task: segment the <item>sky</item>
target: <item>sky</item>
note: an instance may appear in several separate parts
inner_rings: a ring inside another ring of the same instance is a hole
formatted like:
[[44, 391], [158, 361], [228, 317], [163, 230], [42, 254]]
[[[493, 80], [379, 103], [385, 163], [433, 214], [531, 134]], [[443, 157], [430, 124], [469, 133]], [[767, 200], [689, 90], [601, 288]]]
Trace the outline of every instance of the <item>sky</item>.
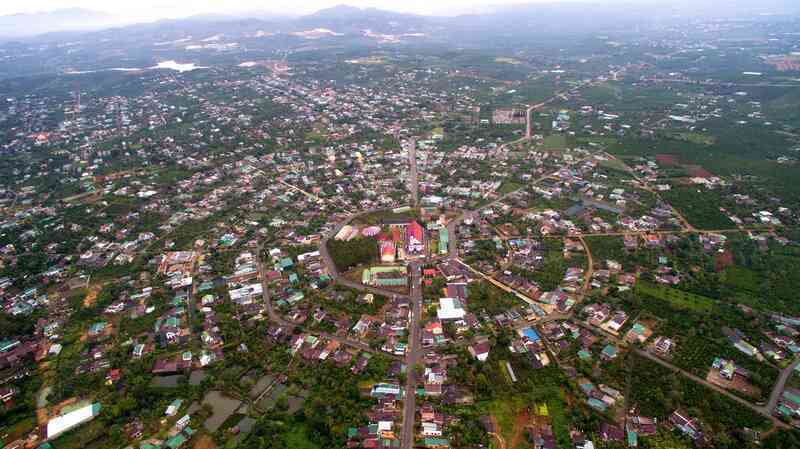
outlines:
[[421, 14], [451, 15], [482, 11], [493, 6], [540, 1], [554, 2], [571, 0], [301, 0], [297, 1], [277, 0], [139, 0], [131, 1], [87, 0], [28, 0], [24, 2], [0, 0], [0, 15], [46, 11], [65, 8], [82, 8], [107, 12], [143, 20], [184, 17], [197, 14], [220, 13], [266, 12], [295, 15], [307, 14], [325, 8], [344, 3], [360, 7], [373, 7], [401, 12]]

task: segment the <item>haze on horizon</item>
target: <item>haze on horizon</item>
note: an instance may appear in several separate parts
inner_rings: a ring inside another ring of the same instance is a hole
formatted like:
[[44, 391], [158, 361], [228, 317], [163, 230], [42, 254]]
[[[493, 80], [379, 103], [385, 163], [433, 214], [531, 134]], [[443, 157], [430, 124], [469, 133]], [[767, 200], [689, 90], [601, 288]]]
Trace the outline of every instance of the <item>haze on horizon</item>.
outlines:
[[70, 8], [78, 8], [104, 12], [123, 18], [135, 18], [141, 20], [153, 20], [165, 18], [179, 18], [203, 14], [239, 14], [254, 13], [284, 15], [300, 15], [309, 14], [322, 9], [344, 4], [351, 6], [365, 8], [369, 7], [405, 13], [428, 15], [454, 15], [485, 11], [493, 8], [523, 3], [552, 3], [582, 1], [588, 0], [405, 0], [307, 0], [294, 4], [283, 1], [267, 0], [229, 0], [224, 2], [217, 0], [141, 0], [129, 3], [110, 2], [103, 0], [31, 0], [24, 3], [0, 4], [0, 15], [37, 13]]
[[[141, 0], [134, 2], [109, 2], [105, 0], [30, 0], [16, 3], [0, 2], [0, 39], [27, 37], [54, 32], [74, 32], [99, 30], [105, 28], [152, 22], [165, 19], [182, 19], [199, 16], [282, 20], [312, 14], [318, 11], [342, 5], [429, 16], [454, 17], [469, 14], [486, 17], [498, 13], [502, 14], [518, 7], [535, 16], [539, 5], [544, 10], [560, 9], [565, 15], [561, 25], [568, 27], [581, 26], [581, 19], [591, 24], [595, 19], [584, 14], [582, 19], [578, 18], [584, 10], [592, 10], [606, 16], [606, 22], [612, 22], [636, 12], [642, 21], [660, 17], [707, 18], [733, 17], [745, 18], [757, 15], [800, 14], [800, 7], [795, 0], [435, 0], [306, 0], [293, 4], [285, 1], [269, 0]], [[570, 15], [575, 15], [575, 21], [570, 21]]]

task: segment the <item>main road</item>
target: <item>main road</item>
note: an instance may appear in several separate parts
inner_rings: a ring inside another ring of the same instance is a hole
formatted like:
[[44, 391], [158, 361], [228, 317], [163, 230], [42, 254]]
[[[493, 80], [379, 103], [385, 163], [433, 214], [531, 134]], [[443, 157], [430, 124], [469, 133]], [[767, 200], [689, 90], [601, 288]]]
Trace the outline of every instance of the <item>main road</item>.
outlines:
[[789, 378], [795, 370], [800, 364], [800, 358], [797, 358], [795, 361], [781, 371], [770, 395], [769, 401], [765, 407], [767, 413], [771, 413], [775, 409], [787, 382]]
[[416, 153], [416, 140], [412, 138], [410, 141], [408, 148], [409, 170], [409, 188], [411, 192], [411, 207], [416, 207], [418, 204], [418, 177]]
[[422, 301], [421, 268], [419, 262], [414, 261], [409, 264], [411, 275], [410, 313], [409, 324], [409, 339], [406, 356], [406, 383], [404, 388], [403, 409], [403, 422], [401, 440], [401, 449], [410, 449], [414, 446], [415, 436], [416, 403], [415, 405], [417, 382], [417, 369], [422, 353], [420, 334], [420, 320], [422, 313]]

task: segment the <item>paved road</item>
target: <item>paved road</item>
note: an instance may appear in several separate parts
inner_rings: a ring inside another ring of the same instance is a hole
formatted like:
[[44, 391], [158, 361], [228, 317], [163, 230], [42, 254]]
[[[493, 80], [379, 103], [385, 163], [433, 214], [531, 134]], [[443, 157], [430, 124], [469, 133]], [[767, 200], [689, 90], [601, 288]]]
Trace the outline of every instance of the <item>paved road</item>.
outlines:
[[[680, 368], [662, 359], [647, 351], [636, 348], [630, 348], [639, 355], [661, 365], [666, 368], [719, 393], [761, 415], [771, 420], [774, 425], [783, 428], [789, 428], [789, 426], [771, 415], [771, 409], [767, 406], [758, 406], [740, 397], [733, 394], [725, 389], [711, 383], [702, 378]], [[626, 342], [602, 329], [597, 327], [592, 326], [580, 320], [572, 320], [572, 322], [595, 333], [599, 333], [611, 340], [621, 347], [628, 346]], [[778, 387], [777, 383], [774, 388]]]
[[764, 406], [758, 406], [742, 398], [731, 393], [725, 389], [711, 383], [693, 374], [683, 370], [648, 352], [640, 349], [635, 349], [636, 353], [669, 369], [680, 374], [697, 383], [699, 383], [727, 397], [761, 415], [771, 420], [774, 425], [783, 428], [789, 428], [790, 426], [771, 415], [771, 410]]
[[409, 186], [411, 193], [411, 207], [416, 207], [418, 204], [418, 174], [416, 152], [416, 139], [411, 139], [408, 149], [409, 168]]
[[588, 267], [584, 274], [585, 279], [583, 285], [580, 295], [581, 299], [585, 297], [589, 291], [591, 281], [594, 271], [594, 263], [593, 256], [591, 250], [586, 242], [583, 237], [584, 236], [579, 236], [579, 239], [584, 248], [587, 258]]
[[298, 187], [288, 183], [281, 179], [278, 179], [278, 182], [291, 189], [299, 192], [307, 197], [320, 202], [325, 202], [326, 200], [316, 195], [309, 192]]
[[548, 99], [543, 102], [533, 105], [527, 108], [526, 113], [526, 135], [525, 139], [530, 140], [532, 137], [532, 115], [533, 111], [542, 107], [560, 97], [564, 94], [562, 93], [556, 93], [554, 96]]
[[682, 79], [656, 78], [648, 78], [647, 81], [656, 82], [699, 85], [708, 86], [739, 87], [800, 87], [800, 83], [772, 83], [768, 82], [762, 83], [735, 83], [712, 81], [686, 80]]
[[447, 226], [449, 242], [448, 243], [448, 253], [447, 257], [450, 259], [453, 259], [457, 257], [458, 245], [457, 228], [463, 220], [464, 215], [462, 212], [458, 217], [448, 222]]
[[[267, 310], [269, 319], [273, 322], [285, 326], [302, 329], [302, 326], [296, 324], [285, 320], [280, 314], [275, 311], [271, 300], [269, 287], [267, 281], [266, 270], [261, 260], [262, 247], [259, 243], [256, 261], [262, 285], [262, 298]], [[353, 347], [357, 349], [375, 354], [381, 354], [388, 357], [399, 358], [399, 357], [372, 348], [365, 343], [325, 332], [313, 330], [309, 332], [327, 339], [336, 341], [342, 344]]]
[[782, 393], [789, 378], [799, 364], [800, 366], [800, 358], [797, 358], [795, 361], [781, 371], [777, 381], [771, 392], [769, 401], [765, 407], [767, 412], [770, 413], [775, 409]]
[[409, 264], [411, 275], [411, 317], [409, 321], [409, 343], [406, 358], [406, 377], [405, 394], [403, 400], [403, 426], [401, 438], [401, 449], [410, 449], [414, 446], [415, 434], [416, 404], [415, 405], [417, 382], [416, 367], [420, 360], [422, 353], [420, 329], [420, 322], [422, 311], [422, 304], [421, 267], [417, 261]]
[[479, 276], [480, 276], [497, 287], [506, 292], [514, 295], [518, 298], [531, 305], [536, 304], [536, 302], [532, 299], [526, 295], [519, 292], [513, 288], [478, 270], [465, 263], [461, 260], [457, 258], [452, 260], [454, 260], [463, 266]]

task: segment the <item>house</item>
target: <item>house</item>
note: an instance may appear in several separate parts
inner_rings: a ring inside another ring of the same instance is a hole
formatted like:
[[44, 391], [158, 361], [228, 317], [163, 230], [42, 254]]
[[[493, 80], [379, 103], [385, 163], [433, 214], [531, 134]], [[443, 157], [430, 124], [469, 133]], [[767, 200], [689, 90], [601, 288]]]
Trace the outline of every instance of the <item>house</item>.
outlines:
[[463, 319], [466, 313], [458, 299], [454, 298], [445, 297], [439, 299], [439, 307], [437, 310], [437, 318], [442, 321], [451, 320], [458, 320]]
[[400, 386], [395, 384], [385, 383], [378, 383], [373, 386], [370, 392], [370, 396], [379, 398], [384, 396], [391, 395], [395, 397], [402, 397], [402, 390]]
[[491, 347], [488, 341], [484, 340], [485, 341], [477, 342], [468, 346], [468, 350], [471, 355], [481, 362], [485, 362], [488, 358]]
[[598, 435], [602, 441], [623, 441], [625, 438], [625, 432], [621, 427], [606, 423], [602, 423]]
[[695, 441], [700, 440], [703, 436], [698, 423], [687, 415], [681, 412], [676, 410], [669, 416], [668, 421], [670, 425], [677, 429], [685, 435]]
[[659, 336], [653, 343], [653, 347], [657, 353], [663, 356], [668, 355], [674, 345], [673, 341], [669, 338], [663, 336]]
[[438, 247], [439, 245], [438, 251], [440, 255], [446, 255], [449, 250], [449, 233], [447, 229], [443, 227], [439, 232], [439, 238]]
[[651, 334], [652, 336], [652, 331], [645, 326], [640, 323], [635, 323], [632, 327], [628, 332], [625, 337], [625, 341], [629, 343], [644, 343]]
[[467, 283], [463, 282], [449, 282], [446, 288], [448, 297], [455, 298], [459, 300], [466, 300], [468, 296], [468, 292]]
[[383, 287], [401, 287], [406, 286], [408, 282], [407, 271], [407, 267], [403, 266], [382, 266], [365, 269], [362, 273], [362, 284]]
[[602, 358], [606, 359], [607, 360], [611, 360], [617, 357], [618, 353], [618, 351], [616, 347], [610, 344], [607, 344], [603, 349], [601, 353]]
[[613, 316], [605, 325], [606, 329], [611, 332], [615, 334], [619, 333], [621, 329], [627, 321], [628, 317], [624, 311], [617, 311]]
[[9, 401], [13, 398], [15, 394], [15, 390], [13, 388], [5, 387], [1, 387], [0, 390], [0, 401], [4, 402], [8, 402]]
[[422, 422], [422, 429], [421, 434], [425, 437], [441, 437], [443, 433], [441, 426], [439, 424], [431, 422]]

